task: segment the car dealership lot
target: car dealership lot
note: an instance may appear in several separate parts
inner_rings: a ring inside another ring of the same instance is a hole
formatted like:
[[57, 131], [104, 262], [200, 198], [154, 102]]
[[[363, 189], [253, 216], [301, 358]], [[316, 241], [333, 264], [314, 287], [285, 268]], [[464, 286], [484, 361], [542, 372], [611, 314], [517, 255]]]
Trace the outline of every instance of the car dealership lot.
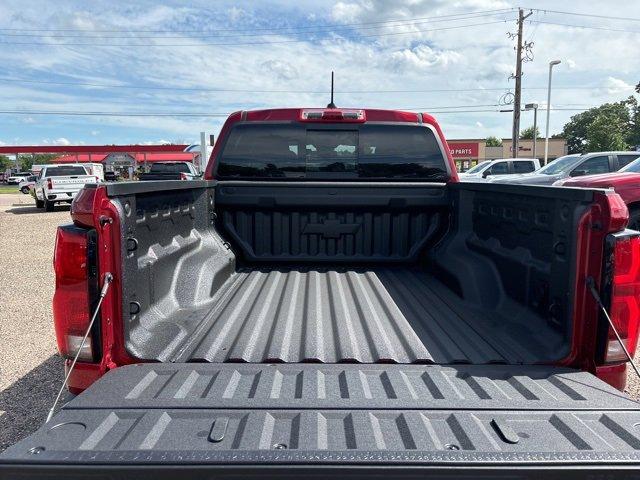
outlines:
[[[56, 227], [70, 220], [68, 206], [56, 206], [54, 212], [47, 213], [42, 209], [36, 209], [30, 196], [18, 194], [0, 195], [0, 291], [0, 426], [0, 451], [34, 431], [44, 420], [62, 380], [62, 361], [57, 354], [51, 314], [51, 302], [54, 286], [52, 259]], [[640, 382], [630, 375], [628, 392], [636, 398], [640, 398]]]

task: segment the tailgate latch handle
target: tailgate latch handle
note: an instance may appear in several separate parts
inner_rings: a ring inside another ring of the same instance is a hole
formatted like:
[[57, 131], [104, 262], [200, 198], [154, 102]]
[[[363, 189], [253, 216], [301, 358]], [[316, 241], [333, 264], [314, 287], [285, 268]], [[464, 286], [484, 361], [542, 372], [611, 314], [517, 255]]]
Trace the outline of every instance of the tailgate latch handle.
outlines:
[[517, 444], [519, 441], [519, 437], [517, 433], [513, 429], [503, 422], [499, 422], [497, 419], [492, 419], [490, 423], [496, 432], [503, 441], [510, 444]]
[[210, 431], [208, 439], [210, 442], [217, 443], [221, 442], [224, 438], [228, 425], [228, 418], [224, 417], [220, 417], [215, 419]]

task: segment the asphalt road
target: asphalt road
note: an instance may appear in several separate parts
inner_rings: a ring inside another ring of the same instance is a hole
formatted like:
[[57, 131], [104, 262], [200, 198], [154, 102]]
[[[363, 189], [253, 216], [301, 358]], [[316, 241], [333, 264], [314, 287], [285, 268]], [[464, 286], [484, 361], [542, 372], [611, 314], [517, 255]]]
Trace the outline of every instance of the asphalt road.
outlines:
[[[55, 212], [49, 213], [36, 209], [30, 196], [3, 194], [0, 198], [0, 451], [36, 430], [44, 421], [62, 381], [63, 363], [57, 352], [51, 317], [51, 301], [54, 283], [52, 260], [56, 226], [70, 221], [69, 206], [57, 206]], [[630, 374], [628, 392], [640, 400], [640, 381]]]

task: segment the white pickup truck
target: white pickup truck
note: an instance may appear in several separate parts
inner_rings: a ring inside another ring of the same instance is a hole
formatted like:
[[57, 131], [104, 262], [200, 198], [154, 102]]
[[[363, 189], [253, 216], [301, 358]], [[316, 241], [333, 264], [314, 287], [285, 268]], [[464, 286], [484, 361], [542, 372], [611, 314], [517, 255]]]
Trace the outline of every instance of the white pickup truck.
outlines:
[[78, 192], [88, 183], [98, 183], [99, 179], [96, 175], [88, 175], [86, 167], [80, 164], [69, 164], [65, 165], [48, 165], [43, 167], [33, 190], [37, 208], [43, 208], [47, 211], [53, 211], [54, 205], [63, 202], [70, 203], [75, 197]]

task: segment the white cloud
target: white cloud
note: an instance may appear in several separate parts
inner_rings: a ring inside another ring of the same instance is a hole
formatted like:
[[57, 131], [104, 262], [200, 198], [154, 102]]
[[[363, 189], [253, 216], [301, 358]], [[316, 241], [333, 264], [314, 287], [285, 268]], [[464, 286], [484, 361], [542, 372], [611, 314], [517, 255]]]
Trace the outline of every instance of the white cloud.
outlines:
[[612, 94], [621, 93], [632, 93], [634, 89], [634, 85], [628, 83], [621, 79], [615, 78], [610, 76], [606, 79], [605, 83], [608, 93]]
[[90, 31], [96, 29], [96, 24], [92, 18], [85, 12], [76, 12], [71, 15], [68, 22], [71, 27], [76, 28], [82, 30]]
[[232, 22], [236, 22], [242, 18], [245, 14], [244, 10], [235, 6], [234, 6], [228, 10], [228, 14], [230, 19]]
[[364, 8], [360, 4], [353, 2], [346, 2], [338, 1], [333, 7], [331, 13], [332, 18], [336, 21], [342, 23], [353, 22], [361, 16], [364, 12]]
[[[124, 6], [116, 2], [106, 11], [97, 4], [68, 0], [61, 6], [54, 2], [6, 0], [0, 6], [0, 28], [45, 28], [172, 30], [190, 32], [171, 40], [145, 39], [145, 43], [196, 43], [195, 47], [47, 47], [17, 46], [0, 50], [0, 62], [18, 78], [138, 86], [159, 85], [166, 90], [116, 89], [85, 86], [74, 88], [38, 84], [0, 83], [0, 103], [10, 108], [89, 111], [93, 110], [225, 113], [240, 109], [327, 104], [325, 93], [295, 93], [300, 91], [327, 92], [330, 70], [336, 70], [337, 105], [360, 107], [409, 108], [495, 103], [514, 82], [506, 80], [514, 68], [513, 41], [506, 38], [506, 31], [513, 31], [515, 14], [454, 21], [449, 18], [426, 22], [425, 18], [512, 6], [499, 0], [341, 0], [326, 4], [306, 0], [289, 3], [277, 0], [265, 7], [261, 2], [232, 3], [223, 1], [213, 9], [203, 0], [195, 0], [186, 7], [174, 0], [159, 6], [151, 0], [143, 0]], [[550, 59], [559, 58], [564, 62], [554, 69], [554, 87], [602, 86], [595, 90], [554, 88], [553, 101], [557, 104], [597, 104], [621, 99], [631, 93], [640, 67], [640, 56], [628, 34], [612, 32], [600, 36], [589, 30], [542, 24], [525, 24], [525, 38], [535, 41], [533, 62], [524, 64], [523, 103], [544, 97]], [[27, 129], [18, 116], [0, 119], [5, 140], [20, 136], [26, 144], [41, 138], [71, 137], [75, 143], [98, 137], [109, 143], [137, 142], [150, 138], [179, 138], [197, 140], [200, 130], [216, 133], [224, 121], [223, 117], [34, 117], [38, 121]], [[482, 125], [499, 135], [509, 136], [511, 115], [492, 112], [438, 115], [447, 136], [474, 136]], [[287, 35], [285, 31], [266, 37], [257, 36], [263, 28], [320, 24], [387, 21], [399, 19], [412, 20], [401, 27], [379, 24], [337, 29], [330, 35], [309, 35], [309, 41], [297, 42], [302, 37]], [[216, 37], [195, 37], [237, 27], [254, 35], [221, 40]], [[607, 15], [607, 6], [594, 0], [583, 0], [580, 11]], [[551, 131], [557, 131], [575, 111], [554, 111]], [[620, 16], [640, 17], [640, 2], [626, 2], [620, 9]], [[205, 45], [217, 42], [246, 42], [252, 45], [238, 46]], [[534, 19], [560, 20], [551, 13], [535, 14]], [[553, 9], [553, 0], [539, 0], [536, 7]], [[344, 93], [358, 91], [390, 90], [394, 93]], [[469, 25], [507, 18], [502, 24]], [[291, 93], [275, 93], [268, 90], [291, 90]], [[477, 89], [470, 91], [442, 91], [457, 89]], [[432, 31], [457, 26], [465, 28]], [[117, 44], [116, 38], [102, 41]], [[283, 43], [258, 44], [264, 41]]]
[[140, 145], [158, 145], [171, 144], [172, 142], [168, 140], [164, 139], [160, 139], [158, 140], [150, 140], [139, 142]]
[[279, 60], [270, 60], [262, 63], [260, 67], [269, 71], [280, 79], [287, 80], [294, 79], [298, 77], [298, 72], [296, 68], [290, 63], [285, 61]]
[[452, 50], [440, 51], [436, 50], [424, 44], [410, 49], [406, 49], [392, 53], [391, 60], [395, 67], [401, 69], [411, 68], [423, 70], [435, 67], [446, 67], [452, 64], [460, 62], [462, 58], [461, 54]]
[[71, 142], [67, 139], [63, 137], [56, 138], [53, 142], [54, 145], [67, 146], [71, 145]]

